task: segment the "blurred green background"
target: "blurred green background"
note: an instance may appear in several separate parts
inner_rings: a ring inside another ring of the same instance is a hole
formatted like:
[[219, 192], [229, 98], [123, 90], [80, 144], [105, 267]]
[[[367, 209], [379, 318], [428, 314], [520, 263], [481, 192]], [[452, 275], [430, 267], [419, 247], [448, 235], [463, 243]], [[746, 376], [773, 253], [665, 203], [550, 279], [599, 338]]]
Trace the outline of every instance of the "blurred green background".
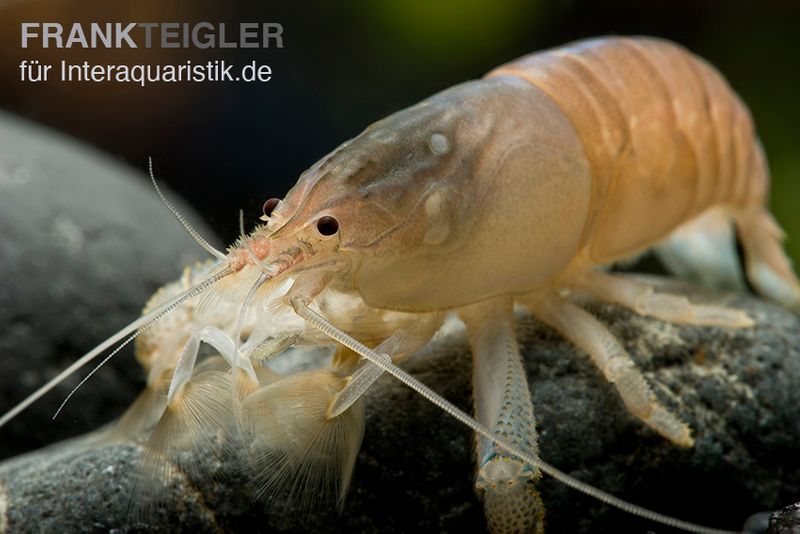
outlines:
[[[675, 40], [708, 59], [722, 71], [750, 107], [767, 152], [774, 179], [772, 208], [789, 236], [788, 247], [796, 263], [800, 262], [800, 214], [795, 205], [800, 197], [800, 106], [797, 87], [800, 80], [800, 3], [795, 1], [629, 0], [437, 0], [322, 2], [216, 2], [204, 0], [179, 4], [149, 0], [110, 2], [102, 0], [0, 0], [0, 107], [62, 130], [144, 170], [147, 155], [153, 155], [161, 180], [193, 203], [228, 243], [237, 235], [237, 209], [244, 208], [249, 217], [256, 217], [265, 198], [282, 195], [306, 167], [371, 122], [450, 85], [479, 76], [499, 64], [529, 52], [591, 36], [613, 34], [652, 34]], [[20, 21], [94, 22], [115, 21], [208, 21], [213, 22], [272, 21], [284, 24], [284, 50], [20, 50]], [[272, 65], [274, 77], [268, 84], [220, 83], [161, 85], [144, 88], [114, 84], [19, 83], [19, 61], [30, 58], [53, 62], [63, 59], [96, 63], [158, 63], [223, 59], [239, 64], [254, 60]]]

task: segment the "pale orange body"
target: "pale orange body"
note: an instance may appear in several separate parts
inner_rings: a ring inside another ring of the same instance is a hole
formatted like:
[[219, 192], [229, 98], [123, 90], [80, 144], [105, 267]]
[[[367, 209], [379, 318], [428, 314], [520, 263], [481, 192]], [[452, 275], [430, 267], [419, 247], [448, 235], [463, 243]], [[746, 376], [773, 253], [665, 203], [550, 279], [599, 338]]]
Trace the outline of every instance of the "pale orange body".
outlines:
[[765, 205], [768, 187], [768, 170], [747, 109], [714, 67], [671, 42], [649, 39], [599, 39], [528, 56], [494, 69], [487, 77], [515, 75], [542, 89], [559, 105], [576, 129], [592, 170], [592, 198], [580, 255], [597, 264], [609, 263], [637, 253], [667, 236], [672, 230], [713, 206], [722, 205], [739, 212]]
[[[768, 171], [748, 111], [715, 69], [676, 45], [656, 39], [609, 38], [586, 41], [570, 46], [527, 56], [492, 71], [482, 80], [461, 84], [376, 123], [311, 167], [273, 213], [264, 232], [251, 235], [252, 250], [268, 261], [282, 251], [284, 240], [323, 215], [335, 217], [341, 225], [337, 246], [351, 261], [351, 277], [343, 285], [357, 291], [370, 307], [416, 312], [448, 310], [498, 296], [530, 293], [562, 279], [563, 275], [628, 258], [664, 240], [677, 228], [715, 210], [709, 221], [701, 221], [694, 234], [721, 232], [720, 240], [732, 241], [734, 220], [746, 252], [749, 278], [766, 295], [791, 305], [800, 299], [795, 278], [779, 244], [780, 231], [767, 210]], [[440, 151], [430, 148], [433, 137], [440, 136]], [[775, 276], [762, 274], [765, 261]]]
[[[539, 474], [533, 409], [514, 334], [513, 305], [520, 304], [588, 354], [606, 379], [613, 383], [631, 413], [678, 446], [692, 446], [691, 428], [659, 402], [626, 350], [606, 328], [572, 301], [573, 289], [666, 321], [741, 328], [754, 324], [743, 311], [695, 304], [624, 276], [606, 274], [603, 267], [657, 246], [669, 265], [679, 270], [695, 268], [714, 283], [743, 283], [736, 255], [734, 225], [745, 253], [747, 278], [758, 291], [788, 306], [800, 309], [800, 287], [780, 244], [782, 233], [767, 209], [768, 170], [747, 109], [714, 68], [673, 43], [649, 38], [606, 38], [587, 41], [522, 58], [491, 71], [484, 79], [460, 84], [373, 124], [311, 167], [256, 231], [231, 254], [239, 271], [297, 276], [296, 287], [287, 298], [300, 317], [370, 362], [362, 365], [333, 399], [327, 414], [331, 422], [344, 415], [382, 370], [391, 372], [432, 400], [438, 398], [382, 360], [382, 351], [400, 357], [427, 342], [448, 312], [456, 312], [465, 324], [473, 350], [476, 425], [479, 466], [476, 487], [484, 495], [489, 528], [499, 533], [542, 528], [543, 506], [532, 486]], [[356, 319], [325, 306], [328, 290], [362, 301], [361, 322], [379, 326], [367, 334]], [[384, 347], [399, 331], [406, 339], [395, 352]], [[349, 371], [357, 360], [341, 356], [334, 363]], [[428, 327], [412, 333], [414, 323], [426, 322]], [[388, 321], [387, 310], [402, 314]], [[322, 315], [307, 307], [315, 302]]]
[[[587, 353], [605, 378], [615, 386], [630, 413], [678, 446], [692, 447], [691, 428], [659, 401], [618, 339], [572, 298], [577, 291], [667, 321], [740, 328], [754, 324], [742, 310], [693, 304], [626, 276], [606, 273], [605, 267], [656, 246], [671, 269], [697, 273], [711, 283], [743, 283], [735, 248], [734, 224], [744, 251], [747, 278], [759, 293], [800, 310], [800, 285], [781, 247], [781, 232], [767, 209], [768, 170], [747, 109], [714, 68], [676, 45], [652, 38], [609, 38], [591, 40], [521, 58], [491, 71], [485, 78], [457, 85], [373, 124], [309, 168], [283, 200], [270, 201], [261, 225], [230, 249], [211, 270], [199, 269], [155, 298], [145, 316], [116, 335], [115, 340], [152, 323], [189, 298], [213, 285], [198, 308], [188, 306], [179, 320], [149, 331], [140, 344], [140, 360], [151, 369], [149, 389], [119, 424], [131, 434], [156, 425], [147, 444], [158, 461], [207, 438], [210, 423], [238, 434], [268, 492], [280, 488], [298, 474], [309, 491], [344, 496], [359, 447], [364, 422], [363, 395], [383, 371], [391, 374], [476, 431], [477, 488], [483, 496], [490, 529], [501, 533], [543, 529], [544, 507], [534, 486], [541, 470], [574, 487], [581, 486], [539, 460], [533, 406], [514, 331], [514, 305], [521, 305]], [[475, 421], [395, 365], [430, 340], [452, 311], [464, 322], [473, 349]], [[341, 345], [329, 367], [282, 376], [259, 366], [292, 346], [323, 346], [332, 339]], [[617, 501], [595, 489], [579, 489], [628, 511], [681, 528], [700, 528]], [[0, 426], [83, 363], [97, 356], [107, 341], [1, 418]], [[223, 357], [195, 367], [201, 341], [213, 345]], [[275, 450], [283, 453], [279, 464], [270, 461]]]

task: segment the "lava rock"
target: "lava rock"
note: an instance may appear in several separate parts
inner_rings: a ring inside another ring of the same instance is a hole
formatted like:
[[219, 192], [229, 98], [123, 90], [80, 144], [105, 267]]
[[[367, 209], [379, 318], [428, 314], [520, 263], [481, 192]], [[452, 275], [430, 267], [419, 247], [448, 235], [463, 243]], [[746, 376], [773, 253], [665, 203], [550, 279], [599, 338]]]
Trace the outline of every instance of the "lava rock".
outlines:
[[[137, 318], [150, 295], [160, 286], [180, 276], [182, 267], [206, 257], [158, 199], [143, 171], [136, 172], [93, 149], [42, 127], [0, 112], [0, 357], [3, 371], [0, 375], [0, 411], [6, 411], [102, 340]], [[76, 394], [56, 421], [50, 421], [59, 404], [87, 371], [73, 376], [0, 431], [0, 459], [90, 430], [118, 416], [142, 386], [142, 372], [128, 351], [118, 355]], [[177, 198], [174, 203], [191, 221], [197, 219]], [[209, 229], [200, 223], [198, 231], [212, 239]]]
[[[694, 428], [695, 447], [686, 449], [672, 445], [629, 415], [615, 392], [585, 356], [549, 328], [528, 317], [519, 316], [518, 329], [536, 409], [542, 458], [564, 471], [620, 497], [669, 515], [719, 528], [741, 529], [749, 515], [793, 503], [800, 490], [800, 470], [796, 469], [800, 440], [800, 327], [796, 316], [777, 306], [748, 295], [706, 292], [694, 287], [664, 282], [666, 289], [688, 295], [695, 301], [744, 308], [757, 323], [752, 329], [729, 329], [668, 324], [636, 315], [617, 306], [588, 303], [587, 307], [615, 333], [650, 380], [659, 399], [679, 414]], [[213, 454], [193, 472], [180, 473], [162, 492], [163, 507], [145, 523], [132, 519], [128, 511], [140, 448], [137, 440], [105, 444], [90, 436], [7, 461], [0, 466], [0, 524], [10, 532], [60, 531], [307, 532], [473, 532], [485, 526], [482, 507], [473, 490], [473, 439], [469, 431], [390, 377], [382, 377], [368, 393], [366, 430], [347, 501], [341, 514], [321, 509], [301, 510], [279, 500], [254, 501], [254, 489], [236, 462], [219, 465]], [[538, 484], [547, 510], [548, 532], [664, 532], [669, 530], [613, 509], [546, 477]], [[471, 408], [471, 359], [463, 331], [457, 329], [439, 337], [404, 364], [407, 370], [464, 409]], [[216, 482], [202, 484], [212, 472]]]
[[788, 506], [772, 515], [769, 520], [769, 528], [766, 534], [796, 534], [800, 533], [800, 502], [795, 504]]

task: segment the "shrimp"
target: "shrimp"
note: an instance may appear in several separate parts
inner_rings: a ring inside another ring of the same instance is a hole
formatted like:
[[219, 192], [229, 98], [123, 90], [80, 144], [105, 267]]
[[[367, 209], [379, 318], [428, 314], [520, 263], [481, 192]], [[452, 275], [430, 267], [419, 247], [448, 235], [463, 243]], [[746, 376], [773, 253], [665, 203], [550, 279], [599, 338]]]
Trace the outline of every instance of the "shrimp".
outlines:
[[[265, 494], [287, 487], [305, 494], [328, 493], [343, 501], [364, 427], [364, 394], [384, 372], [393, 376], [476, 432], [476, 482], [491, 532], [543, 531], [545, 506], [535, 486], [542, 473], [626, 511], [691, 532], [710, 530], [627, 503], [562, 473], [539, 458], [534, 410], [516, 338], [514, 307], [521, 307], [571, 341], [616, 389], [630, 413], [677, 447], [693, 446], [691, 428], [659, 401], [625, 349], [604, 325], [580, 306], [576, 296], [588, 295], [665, 321], [746, 329], [754, 323], [742, 310], [694, 303], [607, 268], [654, 247], [670, 268], [726, 285], [743, 285], [744, 276], [762, 294], [793, 309], [800, 309], [800, 285], [781, 246], [782, 231], [767, 210], [768, 169], [748, 111], [714, 68], [673, 43], [651, 38], [599, 38], [527, 56], [490, 71], [483, 79], [459, 84], [377, 122], [309, 168], [282, 200], [269, 199], [264, 206], [263, 222], [224, 253], [211, 249], [218, 262], [194, 268], [154, 298], [144, 316], [115, 336], [115, 341], [139, 333], [139, 357], [149, 373], [149, 389], [124, 417], [122, 428], [150, 429], [144, 470], [163, 475], [161, 458], [189, 448], [199, 455], [210, 448], [211, 427], [225, 430], [247, 454]], [[402, 359], [426, 345], [451, 315], [465, 324], [473, 355], [474, 419], [402, 369]], [[263, 366], [293, 347], [303, 352], [322, 347], [335, 351], [330, 365], [281, 374]], [[745, 274], [740, 272], [735, 246], [735, 231], [745, 252]], [[200, 344], [211, 344], [221, 357], [199, 359]], [[176, 330], [165, 316], [179, 307], [185, 315]], [[96, 349], [79, 360], [82, 365], [100, 354]], [[0, 426], [20, 411], [17, 407], [0, 419]], [[198, 305], [185, 303], [204, 292]], [[30, 404], [47, 386], [21, 404]]]

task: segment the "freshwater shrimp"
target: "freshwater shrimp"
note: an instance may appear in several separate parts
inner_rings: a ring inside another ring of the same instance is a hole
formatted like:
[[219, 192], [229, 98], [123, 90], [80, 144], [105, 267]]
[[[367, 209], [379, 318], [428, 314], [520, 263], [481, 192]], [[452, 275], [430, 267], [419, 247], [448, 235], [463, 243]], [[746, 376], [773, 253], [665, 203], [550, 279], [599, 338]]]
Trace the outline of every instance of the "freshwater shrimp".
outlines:
[[[564, 474], [539, 458], [533, 406], [515, 335], [514, 306], [520, 306], [574, 343], [615, 387], [631, 414], [678, 447], [692, 447], [691, 428], [658, 401], [625, 349], [607, 328], [575, 302], [575, 294], [586, 294], [665, 321], [742, 328], [753, 324], [741, 309], [694, 304], [624, 275], [610, 273], [606, 267], [655, 247], [671, 267], [728, 284], [742, 284], [735, 248], [734, 229], [743, 244], [746, 279], [762, 294], [794, 309], [800, 308], [800, 285], [781, 247], [782, 232], [767, 210], [768, 169], [747, 109], [714, 68], [675, 44], [653, 38], [602, 38], [526, 56], [489, 72], [483, 79], [459, 84], [371, 125], [306, 171], [283, 200], [271, 199], [264, 204], [264, 222], [223, 254], [200, 241], [218, 261], [190, 272], [153, 301], [144, 316], [67, 369], [53, 384], [112, 344], [140, 333], [140, 357], [149, 372], [150, 397], [126, 416], [141, 428], [152, 427], [145, 466], [158, 472], [161, 457], [187, 446], [205, 449], [209, 424], [219, 425], [234, 435], [261, 473], [265, 493], [285, 486], [321, 488], [343, 500], [363, 431], [363, 395], [383, 372], [389, 373], [476, 432], [477, 487], [492, 532], [543, 531], [545, 507], [535, 487], [543, 472], [577, 489], [631, 513], [693, 532], [712, 530], [629, 504]], [[475, 418], [461, 411], [401, 368], [402, 359], [428, 343], [450, 314], [458, 317], [466, 327], [473, 353]], [[337, 346], [331, 366], [281, 375], [259, 365], [290, 347]], [[196, 310], [185, 307], [180, 331], [151, 326], [204, 291]], [[0, 426], [50, 388], [50, 383], [0, 419]], [[200, 343], [211, 344], [222, 356], [197, 362]]]

